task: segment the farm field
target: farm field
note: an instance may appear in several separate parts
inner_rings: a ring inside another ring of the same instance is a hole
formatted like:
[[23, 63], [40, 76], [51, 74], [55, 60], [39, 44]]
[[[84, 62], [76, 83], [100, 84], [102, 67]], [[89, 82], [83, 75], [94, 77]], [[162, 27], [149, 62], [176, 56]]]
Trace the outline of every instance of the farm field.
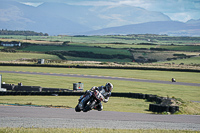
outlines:
[[162, 35], [144, 34], [136, 34], [134, 35], [117, 35], [99, 36], [28, 36], [10, 35], [0, 35], [0, 38], [7, 40], [11, 39], [16, 40], [23, 40], [28, 42], [29, 40], [44, 41], [56, 42], [61, 41], [59, 42], [69, 41], [77, 43], [77, 42], [86, 43], [120, 43], [131, 44], [148, 43], [152, 43], [166, 45], [171, 45], [172, 43], [178, 45], [199, 45], [200, 43], [200, 37], [177, 37]]
[[10, 53], [0, 52], [0, 55], [1, 61], [11, 61], [15, 62], [16, 60], [16, 62], [24, 59], [41, 59], [39, 58], [47, 59], [58, 60], [59, 58], [57, 56], [53, 55], [42, 54], [36, 53]]
[[[200, 53], [200, 37], [173, 37], [161, 35], [150, 35], [148, 34], [144, 35], [128, 35], [124, 36], [120, 35], [116, 36], [19, 36], [15, 35], [11, 36], [0, 35], [0, 42], [9, 41], [20, 41], [23, 47], [16, 48], [8, 47], [4, 47], [0, 46], [1, 54], [5, 54], [0, 58], [0, 62], [5, 61], [11, 61], [16, 60], [20, 63], [19, 61], [24, 57], [25, 61], [32, 63], [37, 63], [30, 60], [37, 59], [47, 59], [46, 63], [53, 62], [66, 64], [66, 61], [87, 61], [89, 62], [94, 61], [93, 65], [101, 64], [105, 64], [109, 65], [113, 63], [113, 61], [115, 65], [138, 65], [148, 66], [152, 67], [161, 65], [163, 67], [174, 67], [178, 68], [180, 63], [182, 68], [196, 69], [200, 69], [199, 67], [200, 61], [198, 60]], [[172, 66], [164, 65], [166, 64], [171, 64]], [[89, 65], [86, 62], [85, 65]], [[7, 58], [3, 57], [6, 56]]]
[[182, 64], [180, 63], [189, 64], [199, 64], [200, 60], [200, 57], [199, 56], [195, 56], [197, 57], [193, 57], [188, 59], [182, 59], [170, 61], [166, 61], [162, 63], [170, 63], [173, 64], [171, 63], [178, 64]]
[[127, 50], [119, 49], [110, 49], [100, 48], [90, 47], [86, 47], [70, 46], [29, 46], [27, 47], [22, 49], [22, 51], [32, 51], [39, 52], [54, 51], [76, 51], [74, 50], [79, 51], [85, 51], [99, 53], [104, 53], [104, 52], [108, 54], [108, 55], [119, 54], [130, 55], [130, 54]]

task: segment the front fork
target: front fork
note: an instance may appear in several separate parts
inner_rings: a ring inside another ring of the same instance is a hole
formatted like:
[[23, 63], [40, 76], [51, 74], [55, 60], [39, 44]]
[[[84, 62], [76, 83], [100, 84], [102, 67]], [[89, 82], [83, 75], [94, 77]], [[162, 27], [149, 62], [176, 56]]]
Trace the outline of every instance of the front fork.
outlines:
[[85, 105], [90, 98], [92, 94], [91, 93], [87, 93], [89, 94], [83, 95], [81, 96], [79, 100], [79, 106], [81, 110], [85, 107]]

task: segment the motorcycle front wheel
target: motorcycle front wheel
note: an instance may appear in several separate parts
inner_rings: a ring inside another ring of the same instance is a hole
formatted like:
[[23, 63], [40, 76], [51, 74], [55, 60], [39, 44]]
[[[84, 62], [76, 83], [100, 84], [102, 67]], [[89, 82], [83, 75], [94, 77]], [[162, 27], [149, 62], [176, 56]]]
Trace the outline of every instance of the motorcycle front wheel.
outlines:
[[81, 111], [78, 105], [75, 107], [75, 111], [77, 112], [80, 112]]

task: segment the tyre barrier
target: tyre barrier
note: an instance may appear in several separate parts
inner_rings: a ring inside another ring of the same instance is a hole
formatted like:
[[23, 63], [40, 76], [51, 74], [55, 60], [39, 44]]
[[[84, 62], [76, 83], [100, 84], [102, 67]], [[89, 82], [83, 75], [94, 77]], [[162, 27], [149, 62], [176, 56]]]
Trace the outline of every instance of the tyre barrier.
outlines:
[[171, 112], [169, 113], [173, 114], [177, 111], [179, 111], [179, 106], [172, 106], [157, 104], [149, 104], [149, 111], [160, 113], [165, 112]]
[[112, 96], [119, 97], [124, 97], [131, 98], [142, 99], [146, 99], [146, 95], [148, 94], [136, 93], [120, 93], [114, 92], [113, 91]]
[[[149, 104], [149, 111], [161, 113], [162, 112], [169, 112], [172, 114], [179, 110], [179, 106], [168, 106], [171, 105], [171, 99], [163, 97], [159, 97], [156, 95], [149, 94], [135, 93], [126, 93], [114, 92], [113, 91], [112, 96], [119, 97], [123, 97], [141, 99], [145, 99], [149, 102], [156, 102], [156, 104]], [[43, 90], [49, 90], [47, 91], [40, 91], [44, 88], [42, 88], [38, 86], [28, 86], [21, 87], [23, 86], [18, 87], [18, 86], [14, 88], [22, 88], [24, 91], [12, 91], [0, 92], [0, 95], [32, 95], [49, 96], [80, 96], [84, 94], [84, 92], [78, 92], [67, 89], [62, 89], [66, 91], [61, 91], [58, 88], [59, 91], [51, 91], [56, 89], [50, 88], [46, 88]], [[11, 89], [11, 86], [12, 85], [4, 85], [5, 89], [6, 87], [10, 89]], [[31, 91], [27, 88], [32, 88], [30, 89], [35, 91]], [[19, 89], [15, 89], [17, 90]], [[13, 87], [12, 89], [13, 90]]]
[[48, 96], [52, 96], [56, 94], [56, 95], [63, 96], [79, 96], [84, 94], [84, 92], [27, 92], [23, 91], [25, 92], [15, 91], [16, 92], [12, 91], [14, 92], [10, 91], [12, 92], [0, 92], [1, 97], [3, 95], [33, 95]]

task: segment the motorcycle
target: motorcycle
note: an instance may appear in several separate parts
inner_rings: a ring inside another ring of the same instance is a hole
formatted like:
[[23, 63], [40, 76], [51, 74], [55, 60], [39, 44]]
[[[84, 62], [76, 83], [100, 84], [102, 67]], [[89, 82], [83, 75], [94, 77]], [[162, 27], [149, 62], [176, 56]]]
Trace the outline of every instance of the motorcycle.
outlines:
[[176, 82], [177, 81], [173, 78], [172, 77], [172, 82]]
[[[85, 95], [82, 95], [79, 99], [78, 105], [75, 107], [75, 111], [78, 112], [82, 112], [80, 111], [86, 112], [96, 108], [101, 101], [103, 101], [104, 97], [98, 90], [94, 90], [94, 91], [87, 92], [89, 93]], [[89, 101], [88, 99], [85, 103], [85, 105], [83, 105], [83, 109], [81, 110], [79, 106], [79, 102], [80, 103], [82, 99], [86, 97], [86, 95], [90, 95]]]

